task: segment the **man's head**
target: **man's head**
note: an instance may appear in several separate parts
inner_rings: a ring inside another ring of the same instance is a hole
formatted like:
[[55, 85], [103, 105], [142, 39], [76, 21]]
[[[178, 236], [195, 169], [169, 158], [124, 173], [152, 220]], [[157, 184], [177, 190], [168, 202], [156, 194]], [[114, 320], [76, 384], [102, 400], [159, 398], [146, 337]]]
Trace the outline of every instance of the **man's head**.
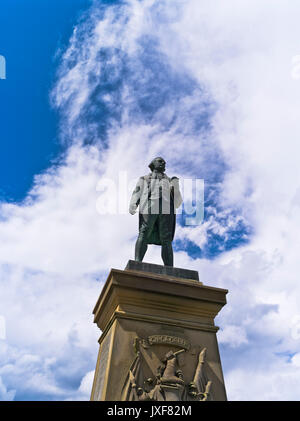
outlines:
[[151, 171], [155, 170], [160, 172], [164, 172], [165, 170], [166, 163], [164, 159], [161, 157], [157, 157], [153, 159], [149, 165], [149, 167], [151, 170]]

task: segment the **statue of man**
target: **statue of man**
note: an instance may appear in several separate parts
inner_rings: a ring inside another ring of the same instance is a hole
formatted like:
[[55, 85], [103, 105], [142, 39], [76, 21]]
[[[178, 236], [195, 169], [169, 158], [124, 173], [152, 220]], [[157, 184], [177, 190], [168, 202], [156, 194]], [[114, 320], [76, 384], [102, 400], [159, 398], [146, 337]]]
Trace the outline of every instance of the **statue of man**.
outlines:
[[170, 178], [164, 173], [166, 164], [165, 160], [161, 157], [157, 157], [150, 162], [149, 166], [151, 173], [145, 176], [140, 177], [131, 198], [129, 212], [134, 215], [139, 205], [139, 234], [136, 242], [135, 251], [135, 261], [142, 261], [147, 250], [148, 244], [152, 244], [161, 245], [162, 249], [161, 255], [165, 266], [173, 266], [173, 255], [172, 242], [174, 237], [176, 221], [176, 209], [182, 204], [182, 197], [179, 188], [179, 179], [175, 177]]

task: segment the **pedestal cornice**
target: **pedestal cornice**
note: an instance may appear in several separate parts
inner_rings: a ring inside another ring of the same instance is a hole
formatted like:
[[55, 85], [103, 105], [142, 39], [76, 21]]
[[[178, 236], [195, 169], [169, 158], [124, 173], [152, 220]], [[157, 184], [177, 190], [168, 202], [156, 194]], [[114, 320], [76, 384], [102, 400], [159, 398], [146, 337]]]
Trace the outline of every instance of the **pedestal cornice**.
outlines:
[[227, 290], [203, 285], [198, 281], [184, 279], [140, 271], [111, 269], [110, 273], [101, 293], [93, 312], [94, 316], [94, 321], [103, 332], [108, 329], [115, 318], [124, 318], [148, 321], [154, 323], [165, 323], [203, 330], [215, 330], [219, 329], [214, 325], [214, 318], [226, 303]]

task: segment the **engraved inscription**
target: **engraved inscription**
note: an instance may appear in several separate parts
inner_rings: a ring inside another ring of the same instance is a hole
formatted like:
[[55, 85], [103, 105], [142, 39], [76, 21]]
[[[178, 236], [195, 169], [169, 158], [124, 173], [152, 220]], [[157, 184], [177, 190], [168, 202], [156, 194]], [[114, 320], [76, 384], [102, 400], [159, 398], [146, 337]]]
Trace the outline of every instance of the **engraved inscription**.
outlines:
[[168, 335], [153, 335], [148, 337], [148, 341], [150, 345], [157, 344], [165, 344], [177, 346], [181, 347], [187, 350], [191, 349], [190, 348], [190, 343], [186, 340], [182, 338], [177, 337]]

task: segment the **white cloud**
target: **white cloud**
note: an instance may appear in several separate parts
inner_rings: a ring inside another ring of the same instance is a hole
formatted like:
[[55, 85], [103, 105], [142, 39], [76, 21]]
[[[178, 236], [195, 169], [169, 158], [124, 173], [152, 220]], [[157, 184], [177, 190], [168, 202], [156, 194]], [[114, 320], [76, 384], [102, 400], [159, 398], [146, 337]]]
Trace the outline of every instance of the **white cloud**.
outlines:
[[80, 393], [86, 396], [90, 396], [92, 388], [93, 381], [95, 372], [95, 370], [88, 372], [83, 378], [80, 385], [79, 390]]
[[298, 353], [294, 355], [291, 360], [292, 364], [297, 367], [300, 367], [300, 353]]
[[[226, 379], [227, 386], [231, 391], [232, 396], [231, 399], [236, 400], [261, 401], [267, 400], [270, 401], [299, 401], [299, 368], [296, 369], [290, 365], [284, 364], [278, 359], [271, 368], [258, 369], [254, 370], [248, 367], [245, 370], [241, 369], [236, 369], [229, 373]], [[285, 387], [288, 383], [289, 387]], [[244, 388], [240, 386], [244, 384]], [[274, 365], [276, 368], [274, 371]]]
[[15, 394], [15, 390], [10, 390], [9, 392], [3, 382], [2, 378], [0, 376], [0, 400], [11, 401], [14, 399]]
[[247, 344], [248, 342], [246, 332], [241, 326], [227, 325], [225, 325], [224, 329], [222, 329], [218, 335], [219, 344], [220, 343], [228, 343], [230, 347], [234, 347], [233, 348], [237, 347], [242, 344]]

